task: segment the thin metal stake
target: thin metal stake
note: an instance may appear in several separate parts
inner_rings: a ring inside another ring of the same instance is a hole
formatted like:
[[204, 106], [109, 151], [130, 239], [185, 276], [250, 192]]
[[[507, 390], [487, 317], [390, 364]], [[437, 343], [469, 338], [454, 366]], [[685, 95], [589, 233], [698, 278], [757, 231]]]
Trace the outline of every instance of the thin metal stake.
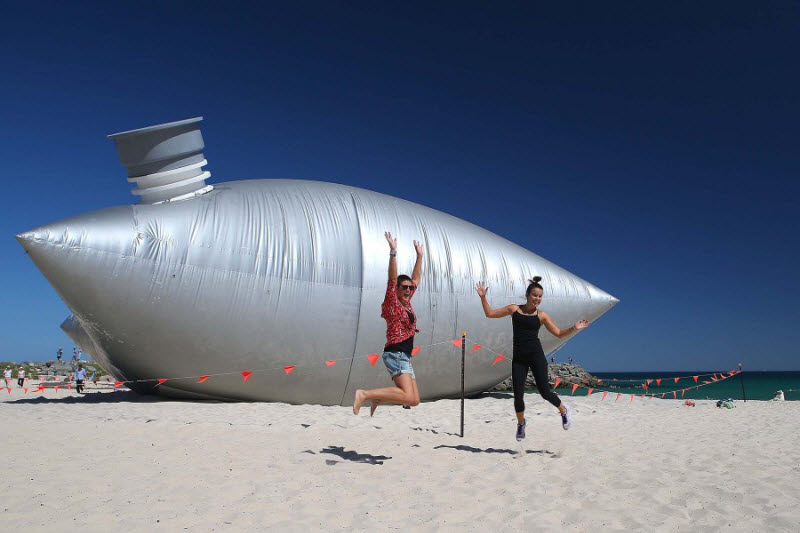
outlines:
[[742, 364], [740, 361], [739, 366], [739, 371], [740, 379], [743, 395], [743, 399], [746, 404], [746, 396], [745, 391], [744, 380], [742, 370]]
[[462, 350], [461, 369], [461, 414], [460, 433], [460, 437], [463, 438], [464, 436], [464, 411], [465, 389], [465, 356], [466, 336], [466, 332], [462, 332], [462, 339], [461, 346]]

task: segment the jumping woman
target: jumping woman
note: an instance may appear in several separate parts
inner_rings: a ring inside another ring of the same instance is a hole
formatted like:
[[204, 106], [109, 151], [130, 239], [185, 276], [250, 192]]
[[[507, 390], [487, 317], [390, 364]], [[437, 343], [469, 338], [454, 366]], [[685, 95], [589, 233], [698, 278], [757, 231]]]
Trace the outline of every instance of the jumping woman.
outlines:
[[353, 411], [356, 416], [365, 401], [371, 400], [371, 416], [380, 403], [392, 403], [415, 407], [420, 401], [415, 374], [410, 362], [416, 328], [416, 315], [411, 305], [411, 299], [418, 287], [421, 277], [423, 250], [421, 244], [415, 241], [416, 261], [411, 277], [397, 274], [396, 254], [397, 240], [392, 238], [392, 234], [386, 231], [385, 236], [390, 246], [387, 289], [381, 309], [381, 316], [387, 323], [387, 339], [382, 357], [395, 386], [369, 390], [355, 390]]
[[564, 330], [559, 329], [547, 313], [539, 309], [543, 295], [543, 289], [539, 282], [542, 278], [536, 275], [529, 283], [526, 292], [526, 303], [522, 305], [511, 304], [499, 309], [492, 309], [486, 298], [488, 287], [481, 281], [476, 286], [476, 291], [480, 297], [485, 316], [489, 318], [500, 318], [512, 315], [513, 339], [512, 379], [517, 424], [516, 439], [520, 441], [525, 438], [526, 421], [524, 417], [524, 394], [528, 367], [532, 370], [536, 385], [542, 397], [557, 408], [561, 415], [563, 428], [568, 431], [572, 422], [571, 408], [564, 404], [550, 388], [548, 381], [548, 365], [538, 335], [541, 324], [552, 334], [560, 339], [587, 327], [590, 323], [585, 320], [579, 320], [571, 328]]

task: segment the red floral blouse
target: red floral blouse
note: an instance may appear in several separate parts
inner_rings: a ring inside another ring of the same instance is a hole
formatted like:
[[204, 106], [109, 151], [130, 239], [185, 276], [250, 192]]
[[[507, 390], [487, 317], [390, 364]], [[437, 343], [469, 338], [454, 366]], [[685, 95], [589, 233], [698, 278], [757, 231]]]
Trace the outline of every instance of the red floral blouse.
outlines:
[[[381, 317], [385, 319], [387, 323], [387, 339], [386, 346], [404, 341], [419, 331], [416, 328], [416, 314], [410, 304], [410, 299], [408, 308], [404, 307], [397, 297], [397, 285], [395, 280], [389, 280], [388, 283], [385, 298], [381, 307]], [[411, 311], [413, 318], [413, 322], [409, 319], [409, 315], [407, 311]], [[417, 284], [412, 280], [411, 282], [416, 289]], [[411, 296], [413, 299], [414, 292]]]

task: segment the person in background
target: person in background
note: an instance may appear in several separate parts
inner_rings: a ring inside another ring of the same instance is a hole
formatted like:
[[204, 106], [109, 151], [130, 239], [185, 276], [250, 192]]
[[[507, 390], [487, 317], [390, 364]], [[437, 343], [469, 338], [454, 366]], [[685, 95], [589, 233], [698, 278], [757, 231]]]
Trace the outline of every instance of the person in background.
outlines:
[[25, 371], [24, 369], [21, 365], [18, 370], [18, 380], [17, 382], [19, 387], [23, 387], [24, 383], [25, 375]]
[[63, 354], [63, 349], [60, 347], [57, 352], [57, 358], [58, 362], [61, 362]]
[[10, 388], [10, 384], [12, 377], [12, 372], [10, 368], [6, 367], [3, 373], [5, 384], [7, 388]]
[[77, 369], [74, 375], [74, 379], [76, 384], [76, 391], [82, 394], [84, 386], [84, 382], [86, 378], [86, 370], [84, 369], [82, 364], [79, 364]]

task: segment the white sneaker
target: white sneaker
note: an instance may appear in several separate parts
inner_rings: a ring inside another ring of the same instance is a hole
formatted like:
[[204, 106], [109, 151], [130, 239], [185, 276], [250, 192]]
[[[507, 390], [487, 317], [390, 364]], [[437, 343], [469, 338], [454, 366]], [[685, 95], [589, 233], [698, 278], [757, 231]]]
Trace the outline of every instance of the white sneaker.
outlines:
[[563, 429], [566, 430], [570, 429], [572, 422], [572, 411], [569, 406], [565, 404], [566, 412], [561, 414], [562, 422]]

